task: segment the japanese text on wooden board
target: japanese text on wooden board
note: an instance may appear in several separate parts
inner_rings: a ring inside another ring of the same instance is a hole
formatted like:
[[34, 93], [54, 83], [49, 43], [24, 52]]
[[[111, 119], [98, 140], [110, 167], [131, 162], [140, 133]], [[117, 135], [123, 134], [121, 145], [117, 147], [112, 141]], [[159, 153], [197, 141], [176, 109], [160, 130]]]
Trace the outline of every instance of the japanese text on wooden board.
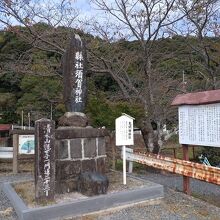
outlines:
[[130, 118], [126, 116], [122, 116], [116, 119], [116, 144], [117, 146], [128, 145], [133, 145], [133, 119]]
[[215, 104], [201, 105], [187, 105], [179, 107], [179, 142], [182, 144], [188, 144], [208, 146], [220, 147], [220, 103]]

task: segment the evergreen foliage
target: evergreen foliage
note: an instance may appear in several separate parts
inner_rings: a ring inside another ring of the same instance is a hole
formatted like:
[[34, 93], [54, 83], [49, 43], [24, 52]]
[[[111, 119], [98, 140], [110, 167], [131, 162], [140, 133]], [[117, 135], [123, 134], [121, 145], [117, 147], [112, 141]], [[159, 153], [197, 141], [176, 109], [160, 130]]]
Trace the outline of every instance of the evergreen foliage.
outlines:
[[[54, 119], [57, 120], [65, 111], [64, 105], [62, 99], [62, 79], [60, 71], [61, 59], [61, 55], [51, 51], [38, 50], [27, 43], [17, 35], [6, 31], [0, 31], [0, 91], [1, 95], [0, 102], [0, 107], [2, 116], [1, 123], [19, 123], [19, 119], [22, 109], [25, 113], [25, 123], [27, 123], [27, 113], [31, 111], [32, 121], [42, 117], [50, 117], [51, 105], [52, 105]], [[89, 85], [89, 95], [87, 109], [87, 113], [90, 117], [94, 126], [105, 126], [110, 129], [114, 129], [114, 120], [124, 112], [131, 115], [136, 118], [137, 127], [139, 125], [144, 114], [143, 106], [135, 100], [134, 96], [132, 103], [124, 99], [118, 86], [114, 79], [107, 74], [103, 73], [95, 73], [89, 63], [88, 79]], [[158, 51], [154, 55], [152, 65], [160, 72], [165, 74], [172, 79], [182, 81], [182, 74], [185, 73], [188, 91], [195, 91], [204, 90], [207, 86], [207, 81], [197, 72], [205, 72], [204, 66], [198, 65], [202, 58], [190, 48], [190, 44], [196, 45], [198, 41], [196, 38], [187, 39], [182, 36], [175, 36], [172, 38], [162, 38], [155, 41], [154, 49]], [[138, 74], [140, 63], [139, 46], [138, 42], [122, 40], [112, 43], [106, 42], [96, 37], [86, 34], [80, 33], [86, 40], [88, 49], [94, 51], [101, 56], [109, 58], [116, 65], [122, 57], [131, 57], [126, 70], [131, 79], [140, 79]], [[220, 38], [207, 38], [206, 41], [209, 46], [209, 50], [216, 59], [219, 59], [220, 43]], [[59, 35], [49, 36], [54, 38], [54, 43], [63, 39], [67, 40], [66, 28], [62, 27], [58, 27], [59, 33], [63, 31], [63, 36]], [[49, 26], [42, 23], [37, 24], [38, 31], [44, 30]], [[214, 69], [218, 63], [212, 63]], [[164, 54], [169, 54], [169, 56], [164, 56]]]

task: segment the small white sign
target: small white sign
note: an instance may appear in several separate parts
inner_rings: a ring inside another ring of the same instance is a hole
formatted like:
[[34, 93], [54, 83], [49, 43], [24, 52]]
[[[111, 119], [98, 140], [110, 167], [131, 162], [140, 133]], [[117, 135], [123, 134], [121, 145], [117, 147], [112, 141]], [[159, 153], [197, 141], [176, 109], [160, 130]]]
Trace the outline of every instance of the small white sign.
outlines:
[[35, 152], [35, 139], [34, 135], [19, 135], [19, 149], [18, 153], [21, 154], [34, 154]]
[[133, 122], [134, 118], [124, 113], [120, 117], [116, 119], [115, 123], [116, 129], [115, 127], [116, 133], [116, 146], [121, 146], [132, 145], [134, 144], [133, 131]]
[[220, 103], [215, 104], [199, 105], [185, 105], [179, 107], [179, 142], [182, 144], [198, 145], [207, 146], [220, 147]]

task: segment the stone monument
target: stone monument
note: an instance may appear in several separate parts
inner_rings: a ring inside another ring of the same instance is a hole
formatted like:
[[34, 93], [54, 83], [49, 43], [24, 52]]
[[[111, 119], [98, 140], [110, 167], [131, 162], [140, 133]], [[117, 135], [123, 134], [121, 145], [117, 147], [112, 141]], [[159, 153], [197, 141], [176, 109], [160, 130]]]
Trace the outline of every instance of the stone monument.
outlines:
[[50, 201], [54, 199], [55, 189], [55, 134], [55, 125], [54, 121], [47, 119], [41, 119], [35, 122], [35, 198], [37, 202], [43, 202]]
[[88, 119], [84, 113], [86, 104], [87, 94], [87, 87], [86, 78], [87, 66], [86, 53], [85, 46], [83, 41], [77, 33], [71, 39], [68, 48], [67, 48], [62, 60], [63, 81], [64, 89], [64, 93], [63, 93], [65, 105], [67, 112], [60, 118], [59, 123], [60, 126], [67, 126], [86, 127], [88, 124]]
[[93, 128], [89, 125], [87, 116], [84, 114], [87, 96], [86, 72], [87, 64], [85, 46], [79, 35], [75, 34], [72, 38], [64, 56], [62, 62], [64, 90], [64, 100], [67, 112], [59, 120], [59, 127], [56, 131], [56, 189], [57, 193], [63, 193], [77, 190], [87, 195], [102, 194], [107, 192], [108, 184], [107, 177], [104, 176], [105, 172], [106, 147], [105, 136], [108, 135], [105, 129], [99, 129]]
[[74, 35], [71, 40], [62, 61], [64, 89], [64, 100], [67, 111], [59, 120], [60, 127], [55, 131], [55, 121], [47, 119], [41, 119], [35, 122], [35, 198], [38, 203], [54, 200], [55, 192], [60, 193], [79, 191], [84, 194], [91, 196], [92, 195], [103, 194], [107, 192], [109, 182], [105, 174], [106, 145], [105, 136], [109, 136], [105, 129], [98, 129], [88, 126], [88, 117], [84, 114], [86, 103], [87, 92], [86, 77], [86, 53], [84, 44], [79, 35]]
[[64, 101], [68, 112], [84, 112], [85, 109], [87, 92], [86, 85], [86, 73], [87, 67], [86, 56], [86, 52], [84, 43], [81, 39], [79, 35], [75, 34], [72, 38], [64, 56], [62, 62], [63, 75], [64, 89]]

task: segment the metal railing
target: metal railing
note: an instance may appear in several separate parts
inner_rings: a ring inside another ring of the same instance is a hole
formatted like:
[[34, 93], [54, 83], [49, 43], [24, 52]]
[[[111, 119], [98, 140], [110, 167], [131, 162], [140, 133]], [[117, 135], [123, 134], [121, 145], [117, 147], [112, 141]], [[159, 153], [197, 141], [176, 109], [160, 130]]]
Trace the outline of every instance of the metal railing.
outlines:
[[137, 152], [133, 153], [129, 151], [126, 151], [126, 158], [128, 161], [132, 161], [163, 170], [171, 172], [185, 176], [197, 179], [211, 183], [215, 184], [220, 185], [220, 168], [205, 165], [192, 162], [184, 160], [181, 160], [177, 159], [149, 153], [145, 153], [145, 154]]
[[13, 157], [13, 147], [0, 147], [0, 159], [12, 159]]

